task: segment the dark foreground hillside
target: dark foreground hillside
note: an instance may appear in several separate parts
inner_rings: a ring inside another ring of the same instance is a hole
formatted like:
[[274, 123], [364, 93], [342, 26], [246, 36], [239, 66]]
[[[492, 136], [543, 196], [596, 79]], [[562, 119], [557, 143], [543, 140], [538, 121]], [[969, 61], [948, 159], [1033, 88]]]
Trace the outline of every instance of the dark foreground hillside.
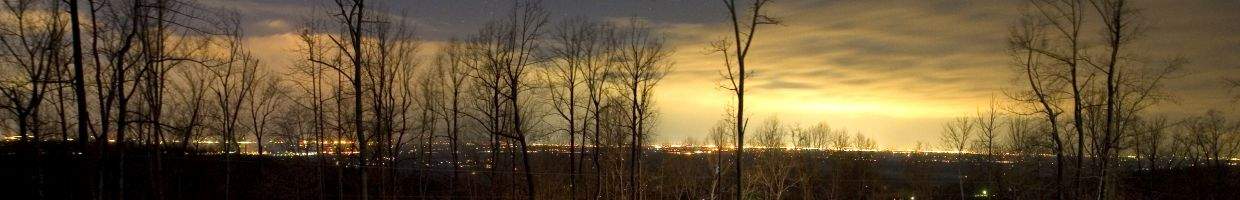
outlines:
[[[348, 161], [350, 157], [326, 156], [290, 156], [222, 155], [164, 150], [159, 156], [150, 149], [127, 149], [123, 159], [114, 149], [108, 155], [68, 153], [58, 144], [42, 144], [38, 156], [11, 144], [5, 144], [0, 155], [0, 194], [8, 195], [5, 199], [93, 199], [101, 195], [111, 199], [227, 199], [260, 199], [356, 199], [359, 192], [358, 168], [353, 164], [337, 165], [337, 159]], [[994, 163], [981, 156], [965, 156], [959, 159], [951, 154], [867, 152], [760, 150], [746, 161], [746, 195], [777, 196], [784, 199], [955, 199], [962, 194], [973, 199], [1053, 199], [1051, 158], [1007, 156]], [[510, 153], [503, 152], [490, 164], [470, 162], [455, 170], [446, 160], [449, 154], [438, 152], [429, 154], [409, 155], [392, 167], [369, 167], [367, 188], [370, 196], [383, 199], [517, 199], [524, 198], [524, 176]], [[719, 155], [692, 148], [662, 148], [648, 150], [641, 169], [641, 194], [649, 199], [699, 199], [732, 197], [734, 178], [728, 165], [716, 169]], [[1204, 167], [1180, 167], [1156, 170], [1139, 170], [1134, 167], [1118, 167], [1114, 197], [1126, 199], [1225, 199], [1238, 195], [1236, 166], [1220, 171]], [[626, 169], [621, 160], [600, 160], [601, 170], [595, 170], [589, 156], [582, 158], [580, 175], [572, 176], [567, 167], [568, 159], [553, 146], [536, 148], [531, 157], [536, 188], [539, 196], [548, 199], [566, 199], [571, 195], [584, 200], [601, 193], [604, 199], [619, 198], [626, 190], [624, 180]], [[1096, 182], [1086, 180], [1077, 188], [1087, 195]], [[471, 150], [471, 157], [492, 158], [483, 150]], [[569, 182], [577, 184], [577, 192], [570, 191]], [[717, 169], [725, 172], [719, 179], [713, 172]], [[1132, 160], [1123, 162], [1127, 166], [1138, 166]], [[1224, 182], [1217, 182], [1218, 175], [1225, 175]], [[732, 155], [724, 154], [726, 164]]]

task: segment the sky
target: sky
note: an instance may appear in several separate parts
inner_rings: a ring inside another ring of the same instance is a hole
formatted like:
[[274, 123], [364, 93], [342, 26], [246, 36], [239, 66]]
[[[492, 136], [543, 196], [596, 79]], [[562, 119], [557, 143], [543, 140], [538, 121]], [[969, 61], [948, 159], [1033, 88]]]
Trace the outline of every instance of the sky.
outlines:
[[[1005, 44], [1010, 29], [1028, 3], [1021, 1], [863, 1], [783, 0], [772, 3], [768, 13], [784, 20], [782, 25], [760, 27], [748, 63], [756, 74], [748, 80], [747, 109], [754, 126], [770, 116], [791, 124], [810, 125], [820, 122], [868, 135], [883, 149], [909, 149], [918, 143], [937, 144], [942, 124], [955, 117], [972, 114], [996, 101], [1002, 106], [1006, 92], [1021, 89]], [[665, 36], [673, 49], [674, 71], [661, 82], [655, 98], [659, 113], [654, 143], [661, 144], [677, 143], [688, 138], [705, 139], [705, 133], [736, 100], [719, 87], [723, 60], [707, 50], [710, 42], [727, 38], [730, 29], [723, 4], [712, 0], [547, 0], [543, 2], [553, 21], [579, 17], [608, 21], [638, 18]], [[1154, 1], [1137, 1], [1145, 33], [1134, 46], [1135, 54], [1153, 62], [1179, 56], [1191, 61], [1165, 85], [1174, 99], [1149, 110], [1153, 114], [1179, 116], [1202, 113], [1208, 109], [1223, 110], [1236, 117], [1237, 105], [1231, 98], [1240, 91], [1229, 91], [1222, 79], [1240, 77], [1240, 11], [1240, 1], [1218, 0]], [[297, 25], [319, 13], [329, 1], [287, 0], [213, 0], [206, 3], [235, 8], [245, 17], [246, 44], [271, 67], [287, 67], [295, 58]], [[413, 22], [417, 34], [430, 48], [453, 37], [463, 37], [490, 20], [506, 16], [511, 0], [422, 0], [378, 2], [388, 13]]]

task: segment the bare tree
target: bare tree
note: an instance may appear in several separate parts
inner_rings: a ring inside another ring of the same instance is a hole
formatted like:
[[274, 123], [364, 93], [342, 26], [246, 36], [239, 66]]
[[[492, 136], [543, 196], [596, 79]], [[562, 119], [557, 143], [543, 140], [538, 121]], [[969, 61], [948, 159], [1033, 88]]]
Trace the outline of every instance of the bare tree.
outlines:
[[513, 7], [510, 19], [502, 27], [499, 34], [503, 51], [495, 64], [499, 66], [504, 82], [507, 86], [504, 95], [508, 102], [511, 124], [509, 138], [517, 140], [522, 156], [522, 162], [527, 190], [528, 199], [537, 199], [535, 181], [533, 177], [529, 154], [529, 134], [527, 124], [530, 120], [528, 116], [523, 116], [526, 111], [522, 105], [522, 96], [528, 89], [527, 77], [529, 67], [541, 61], [536, 54], [543, 34], [542, 29], [547, 22], [547, 12], [541, 7], [540, 2], [517, 2]]
[[1041, 18], [1035, 23], [1048, 24], [1052, 31], [1046, 43], [1038, 46], [1021, 46], [1043, 57], [1051, 58], [1058, 65], [1065, 66], [1067, 73], [1066, 78], [1070, 84], [1072, 100], [1073, 128], [1077, 135], [1076, 156], [1076, 166], [1074, 182], [1079, 184], [1083, 168], [1086, 130], [1084, 126], [1085, 118], [1084, 110], [1086, 105], [1083, 88], [1088, 81], [1079, 79], [1083, 75], [1082, 62], [1086, 46], [1081, 38], [1087, 7], [1082, 0], [1059, 1], [1043, 0], [1035, 0], [1031, 2], [1036, 10], [1035, 14]]
[[820, 167], [816, 154], [817, 151], [824, 150], [829, 142], [829, 133], [830, 126], [825, 122], [820, 122], [808, 127], [803, 127], [799, 125], [793, 125], [790, 129], [789, 134], [793, 137], [792, 148], [794, 151], [791, 156], [798, 167], [795, 172], [796, 186], [794, 186], [802, 191], [798, 194], [804, 199], [823, 198], [811, 192], [806, 191], [813, 191], [817, 187], [815, 179], [816, 172]]
[[1170, 122], [1165, 116], [1157, 116], [1153, 118], [1135, 121], [1138, 127], [1133, 133], [1132, 142], [1133, 149], [1138, 159], [1144, 160], [1148, 165], [1144, 167], [1151, 170], [1159, 169], [1159, 163], [1168, 156], [1168, 150], [1171, 138], [1169, 138], [1170, 128], [1175, 125]]
[[1105, 121], [1100, 144], [1094, 144], [1098, 151], [1100, 178], [1098, 185], [1098, 199], [1105, 199], [1108, 167], [1110, 158], [1121, 136], [1117, 132], [1119, 128], [1117, 120], [1117, 114], [1116, 109], [1120, 109], [1116, 101], [1120, 86], [1117, 79], [1123, 77], [1117, 69], [1121, 51], [1131, 39], [1136, 24], [1132, 23], [1134, 9], [1126, 6], [1126, 0], [1099, 0], [1091, 2], [1106, 27], [1105, 36], [1109, 54], [1102, 64], [1088, 63], [1098, 68], [1104, 68], [1102, 72], [1106, 75], [1105, 82]]
[[201, 129], [203, 125], [207, 107], [210, 103], [207, 98], [207, 94], [210, 86], [209, 83], [214, 82], [214, 76], [199, 76], [204, 73], [209, 73], [207, 70], [192, 69], [178, 70], [180, 84], [172, 85], [173, 94], [180, 94], [173, 97], [173, 105], [169, 110], [183, 115], [176, 115], [174, 119], [170, 122], [179, 136], [179, 143], [181, 146], [177, 150], [186, 155], [193, 148], [192, 143], [195, 138], [195, 131]]
[[[473, 66], [478, 74], [475, 82], [482, 88], [477, 107], [483, 112], [477, 116], [470, 117], [484, 124], [486, 130], [497, 138], [493, 138], [493, 150], [498, 150], [498, 138], [514, 139], [520, 151], [526, 184], [527, 198], [536, 199], [534, 181], [529, 162], [529, 133], [531, 117], [527, 115], [529, 111], [524, 104], [528, 102], [528, 97], [522, 97], [532, 88], [528, 81], [530, 67], [541, 62], [538, 52], [542, 38], [542, 29], [547, 22], [547, 13], [538, 2], [517, 1], [512, 8], [513, 12], [506, 20], [493, 22], [482, 28], [470, 42], [470, 50], [478, 53], [480, 62]], [[510, 122], [505, 124], [502, 120]]]
[[966, 148], [973, 142], [974, 138], [973, 133], [975, 125], [973, 121], [968, 118], [962, 117], [946, 123], [943, 127], [943, 131], [941, 135], [941, 140], [950, 150], [955, 152], [958, 155], [955, 161], [959, 165], [957, 169], [961, 199], [965, 197], [964, 186], [964, 177], [962, 171], [964, 167], [965, 161], [963, 156], [966, 152]]
[[[737, 199], [743, 198], [740, 192], [744, 189], [741, 179], [744, 150], [745, 127], [748, 122], [745, 118], [744, 109], [745, 79], [750, 72], [746, 70], [746, 60], [758, 26], [763, 25], [779, 24], [779, 20], [764, 13], [762, 9], [771, 0], [754, 0], [748, 9], [739, 9], [736, 0], [723, 0], [731, 20], [733, 45], [728, 45], [729, 42], [721, 41], [715, 44], [715, 50], [719, 52], [724, 56], [726, 71], [723, 76], [728, 82], [724, 88], [735, 93], [737, 101], [735, 118], [736, 116], [737, 150], [736, 157]], [[729, 46], [735, 49], [730, 51]]]
[[832, 128], [828, 123], [824, 122], [819, 122], [807, 128], [804, 133], [803, 139], [806, 144], [802, 145], [803, 146], [809, 148], [824, 150], [830, 148]]
[[1121, 140], [1128, 138], [1136, 125], [1136, 121], [1147, 108], [1170, 99], [1170, 95], [1164, 92], [1163, 82], [1173, 77], [1188, 61], [1182, 58], [1175, 57], [1162, 62], [1152, 62], [1140, 60], [1138, 55], [1134, 54], [1131, 44], [1142, 35], [1143, 25], [1139, 20], [1138, 9], [1125, 0], [1099, 0], [1090, 2], [1104, 25], [1104, 45], [1106, 52], [1101, 59], [1089, 59], [1085, 62], [1105, 74], [1104, 119], [1101, 136], [1094, 145], [1099, 158], [1097, 166], [1101, 179], [1098, 184], [1098, 199], [1104, 199], [1108, 193], [1111, 163], [1115, 160], [1122, 148]]
[[[352, 84], [353, 108], [353, 126], [355, 134], [355, 138], [354, 143], [357, 147], [357, 153], [356, 157], [359, 167], [360, 188], [361, 199], [368, 199], [368, 182], [366, 156], [367, 151], [366, 147], [368, 142], [366, 138], [363, 121], [363, 104], [362, 75], [366, 62], [363, 51], [363, 41], [366, 8], [364, 0], [335, 0], [339, 12], [336, 17], [340, 24], [344, 24], [347, 34], [349, 38], [347, 42], [351, 47], [351, 51], [347, 49], [338, 39], [333, 39], [341, 52], [347, 52], [352, 53], [348, 60], [351, 62], [352, 75], [348, 77]], [[343, 72], [338, 66], [337, 70]]]
[[975, 117], [973, 117], [973, 124], [975, 124], [978, 129], [978, 134], [977, 141], [974, 145], [981, 148], [975, 148], [984, 151], [986, 155], [992, 159], [997, 154], [998, 148], [997, 143], [1000, 137], [999, 132], [1000, 125], [998, 121], [999, 114], [995, 112], [993, 102], [988, 110], [984, 111], [979, 111]]
[[[490, 156], [488, 163], [498, 165], [502, 139], [508, 127], [504, 125], [506, 115], [505, 104], [503, 96], [505, 87], [499, 65], [494, 64], [499, 45], [491, 44], [496, 41], [486, 35], [492, 31], [481, 31], [478, 35], [474, 36], [467, 41], [464, 48], [468, 55], [465, 64], [473, 72], [469, 86], [470, 108], [471, 112], [464, 113], [467, 117], [476, 122], [489, 140]], [[500, 167], [489, 167], [492, 176], [498, 176], [495, 170]]]
[[[419, 46], [419, 41], [412, 33], [411, 27], [406, 21], [383, 15], [377, 15], [368, 19], [376, 22], [369, 30], [374, 41], [363, 46], [367, 48], [369, 64], [362, 77], [366, 88], [362, 91], [370, 91], [370, 108], [373, 114], [373, 120], [370, 126], [372, 135], [377, 141], [372, 151], [376, 158], [386, 158], [376, 161], [378, 166], [387, 165], [386, 176], [380, 176], [380, 193], [386, 196], [397, 189], [398, 182], [388, 183], [390, 181], [397, 181], [395, 168], [402, 160], [402, 152], [406, 146], [413, 119], [417, 116], [412, 109], [419, 95], [428, 101], [423, 101], [421, 120], [433, 124], [440, 119], [433, 114], [437, 111], [440, 88], [429, 81], [441, 81], [433, 74], [427, 73], [421, 77], [417, 76], [416, 71], [419, 62], [414, 59]], [[430, 144], [434, 125], [423, 125], [427, 136], [426, 141]], [[419, 85], [414, 79], [421, 78], [424, 83]], [[419, 89], [426, 91], [433, 91], [419, 93]]]
[[[998, 148], [1004, 152], [1003, 159], [1011, 161], [1011, 164], [1003, 164], [1002, 173], [998, 176], [1002, 179], [1004, 187], [1000, 192], [991, 193], [1002, 198], [1054, 198], [1056, 193], [1045, 192], [1044, 190], [1031, 190], [1031, 188], [1040, 188], [1053, 189], [1059, 180], [1028, 179], [1024, 177], [1048, 173], [1042, 169], [1047, 164], [1053, 164], [1047, 162], [1047, 155], [1054, 155], [1056, 147], [1047, 133], [1054, 127], [1047, 126], [1048, 122], [1039, 115], [1042, 113], [1035, 113], [1031, 116], [1015, 115], [1004, 115], [1002, 125], [1005, 133], [1001, 136], [1004, 138]], [[1049, 173], [1055, 173], [1063, 165], [1055, 165]], [[1058, 160], [1049, 160], [1054, 162]]]
[[593, 148], [592, 153], [592, 160], [595, 171], [595, 190], [594, 199], [603, 198], [603, 182], [602, 163], [599, 158], [603, 150], [601, 141], [605, 123], [603, 117], [607, 103], [607, 99], [611, 98], [611, 91], [609, 85], [615, 77], [614, 59], [611, 59], [611, 54], [617, 48], [616, 39], [617, 35], [615, 27], [607, 24], [602, 24], [598, 27], [596, 38], [599, 42], [593, 51], [597, 51], [595, 55], [590, 55], [592, 59], [581, 69], [583, 82], [588, 103], [587, 114], [589, 119], [586, 123], [590, 124], [594, 129], [585, 131], [592, 132], [591, 139]]
[[1019, 156], [1037, 155], [1042, 153], [1047, 148], [1044, 144], [1046, 140], [1044, 135], [1040, 135], [1043, 130], [1049, 127], [1040, 127], [1036, 118], [1015, 116], [1005, 117], [1004, 125], [1007, 139], [1002, 148], [1006, 151]]
[[851, 137], [848, 133], [848, 129], [844, 129], [840, 128], [842, 129], [837, 129], [831, 132], [831, 140], [830, 144], [833, 150], [844, 150], [853, 147]]
[[[978, 140], [973, 144], [975, 149], [983, 150], [986, 156], [988, 172], [990, 175], [991, 180], [1001, 191], [1006, 190], [1002, 181], [1001, 168], [998, 164], [999, 160], [999, 131], [1000, 125], [998, 121], [999, 115], [995, 109], [993, 99], [988, 109], [984, 111], [979, 111], [973, 119], [973, 122], [978, 129]], [[1003, 195], [1001, 192], [996, 195]]]
[[[101, 162], [111, 160], [106, 155], [109, 133], [116, 133], [116, 140], [119, 144], [124, 142], [120, 126], [124, 120], [119, 118], [124, 115], [117, 114], [115, 119], [113, 113], [124, 113], [127, 107], [120, 105], [125, 78], [130, 66], [127, 65], [136, 45], [135, 38], [138, 28], [135, 21], [137, 17], [139, 8], [126, 8], [124, 3], [91, 1], [90, 5], [91, 23], [91, 49], [94, 66], [95, 89], [99, 104], [99, 128], [95, 137], [98, 149], [97, 159]], [[98, 170], [96, 196], [103, 197], [108, 195], [105, 189], [106, 183], [107, 168], [100, 166]], [[119, 189], [114, 191], [119, 195], [123, 190], [123, 184], [118, 184]], [[114, 122], [117, 127], [115, 132], [111, 128]], [[123, 182], [123, 176], [119, 176], [117, 182]]]
[[237, 134], [240, 128], [242, 107], [247, 98], [250, 97], [257, 79], [257, 73], [258, 61], [242, 46], [241, 41], [240, 29], [236, 28], [232, 33], [232, 37], [228, 45], [227, 63], [222, 66], [210, 69], [217, 82], [211, 88], [216, 109], [214, 112], [215, 128], [220, 135], [222, 151], [225, 156], [226, 167], [225, 184], [225, 196], [229, 198], [231, 183], [231, 164], [232, 156], [240, 152]]
[[[367, 172], [370, 168], [367, 164], [367, 156], [370, 152], [367, 147], [370, 142], [366, 133], [363, 105], [366, 101], [365, 97], [364, 82], [368, 73], [381, 70], [367, 69], [381, 62], [380, 54], [365, 53], [369, 44], [366, 40], [376, 38], [381, 31], [376, 27], [380, 19], [373, 16], [368, 17], [367, 13], [371, 11], [364, 0], [333, 0], [333, 6], [335, 10], [328, 13], [340, 28], [341, 32], [327, 35], [331, 42], [328, 46], [331, 50], [323, 50], [337, 57], [311, 57], [311, 62], [324, 66], [338, 73], [337, 77], [347, 80], [351, 89], [350, 94], [352, 103], [351, 124], [353, 135], [353, 142], [358, 153], [354, 156], [359, 167], [358, 173], [361, 199], [369, 199], [368, 177]], [[343, 59], [341, 63], [331, 59]], [[375, 100], [379, 98], [371, 98]]]
[[469, 62], [470, 58], [468, 52], [460, 41], [453, 39], [449, 43], [436, 58], [436, 64], [440, 69], [440, 75], [445, 82], [447, 100], [444, 104], [444, 117], [447, 121], [448, 137], [453, 165], [452, 186], [458, 186], [460, 166], [461, 164], [459, 157], [460, 148], [462, 123], [461, 119], [465, 113], [462, 103], [468, 84], [469, 79], [473, 74], [472, 69], [464, 62]]
[[799, 167], [795, 161], [788, 154], [795, 153], [786, 151], [787, 139], [790, 133], [788, 128], [776, 117], [772, 117], [767, 119], [754, 136], [754, 140], [756, 144], [763, 147], [755, 151], [756, 155], [756, 165], [748, 177], [746, 177], [746, 181], [753, 181], [751, 192], [746, 192], [753, 196], [745, 198], [773, 199], [783, 199], [785, 192], [789, 190], [796, 185], [791, 178], [792, 172]]
[[323, 80], [323, 67], [307, 60], [317, 54], [318, 45], [316, 45], [317, 39], [312, 33], [310, 27], [314, 23], [304, 23], [299, 31], [298, 38], [300, 43], [297, 50], [303, 52], [305, 56], [298, 59], [292, 67], [295, 78], [291, 80], [301, 91], [302, 96], [294, 97], [290, 96], [291, 102], [295, 104], [295, 109], [309, 110], [311, 119], [307, 122], [311, 124], [309, 132], [313, 141], [300, 143], [314, 150], [318, 163], [315, 167], [316, 173], [318, 179], [317, 183], [318, 195], [320, 199], [325, 198], [326, 185], [324, 168], [327, 164], [326, 153], [326, 121], [324, 113], [325, 107]]
[[1064, 140], [1059, 131], [1059, 115], [1063, 113], [1058, 101], [1061, 95], [1063, 86], [1068, 80], [1062, 80], [1060, 70], [1053, 69], [1053, 65], [1042, 62], [1042, 49], [1048, 48], [1048, 37], [1045, 32], [1046, 23], [1042, 20], [1043, 16], [1032, 14], [1026, 14], [1021, 19], [1018, 25], [1012, 29], [1009, 39], [1009, 52], [1019, 73], [1024, 74], [1022, 78], [1029, 84], [1029, 88], [1014, 94], [1007, 94], [1014, 100], [1033, 105], [1030, 113], [1017, 113], [1024, 115], [1040, 115], [1045, 118], [1048, 123], [1049, 136], [1054, 145], [1053, 152], [1055, 156], [1056, 178], [1054, 184], [1056, 188], [1056, 196], [1060, 199], [1065, 199], [1066, 188], [1063, 183], [1066, 157]]
[[644, 140], [648, 139], [656, 113], [653, 99], [655, 88], [658, 84], [671, 70], [671, 65], [667, 58], [672, 52], [664, 46], [664, 41], [663, 37], [652, 32], [648, 27], [634, 20], [632, 24], [622, 30], [622, 36], [618, 44], [618, 51], [614, 55], [618, 62], [617, 75], [615, 81], [620, 89], [619, 94], [625, 98], [624, 106], [628, 111], [628, 117], [623, 127], [629, 129], [630, 141], [629, 179], [632, 198], [640, 198], [640, 186], [639, 182], [641, 161], [640, 161]]
[[856, 132], [854, 137], [853, 137], [855, 141], [851, 143], [853, 143], [855, 149], [860, 150], [876, 150], [877, 146], [876, 142], [872, 139], [869, 138], [860, 132]]
[[280, 78], [269, 75], [256, 75], [257, 79], [252, 92], [248, 92], [250, 96], [245, 99], [251, 130], [250, 130], [255, 139], [256, 149], [258, 155], [263, 155], [266, 151], [264, 147], [265, 143], [263, 137], [268, 135], [269, 126], [274, 117], [273, 114], [277, 114], [283, 106], [284, 99], [286, 94], [282, 89]]
[[1184, 126], [1186, 130], [1188, 147], [1191, 151], [1197, 154], [1192, 157], [1203, 159], [1215, 172], [1215, 179], [1212, 197], [1219, 194], [1223, 194], [1227, 179], [1228, 173], [1228, 159], [1234, 157], [1240, 153], [1240, 124], [1228, 122], [1221, 112], [1212, 110], [1201, 116], [1196, 116], [1185, 119]]
[[77, 125], [77, 138], [79, 145], [80, 151], [84, 151], [87, 147], [90, 122], [89, 114], [87, 110], [87, 98], [86, 94], [82, 51], [81, 22], [79, 12], [79, 0], [70, 0], [69, 3], [70, 26], [72, 38], [73, 58], [73, 85], [76, 109]]
[[724, 118], [716, 122], [709, 131], [709, 141], [714, 148], [713, 166], [711, 167], [713, 176], [711, 187], [710, 199], [718, 199], [722, 192], [721, 186], [724, 178], [723, 177], [728, 167], [725, 163], [724, 153], [730, 145], [735, 143], [731, 141], [735, 139], [735, 137], [731, 131], [732, 123], [730, 118]]
[[556, 113], [564, 121], [569, 147], [569, 176], [570, 198], [575, 198], [577, 191], [578, 160], [577, 155], [577, 145], [579, 126], [585, 125], [578, 120], [579, 94], [579, 89], [583, 83], [583, 71], [597, 63], [601, 54], [599, 46], [602, 41], [598, 37], [598, 25], [585, 19], [580, 19], [566, 21], [560, 24], [553, 35], [550, 51], [554, 59], [548, 76], [551, 86], [551, 101]]
[[[30, 142], [32, 137], [37, 139], [41, 133], [37, 128], [40, 109], [45, 98], [61, 77], [56, 69], [63, 64], [61, 47], [65, 45], [63, 39], [65, 22], [60, 17], [58, 3], [31, 1], [5, 1], [3, 4], [4, 18], [13, 20], [0, 25], [0, 45], [4, 46], [0, 54], [0, 61], [6, 63], [2, 71], [4, 79], [0, 81], [0, 92], [7, 103], [0, 106], [11, 114], [16, 121], [21, 142]], [[51, 16], [41, 16], [39, 12], [50, 12]]]
[[[0, 96], [0, 108], [15, 120], [18, 129], [20, 160], [32, 163], [37, 166], [42, 162], [39, 142], [43, 140], [41, 127], [43, 123], [41, 119], [42, 105], [53, 88], [58, 86], [63, 76], [62, 66], [66, 64], [63, 49], [64, 45], [65, 23], [60, 12], [60, 2], [50, 1], [4, 1], [2, 6], [3, 12], [0, 17], [7, 20], [0, 23], [0, 64]], [[31, 179], [33, 192], [37, 198], [44, 198], [44, 173], [41, 167], [35, 167]]]

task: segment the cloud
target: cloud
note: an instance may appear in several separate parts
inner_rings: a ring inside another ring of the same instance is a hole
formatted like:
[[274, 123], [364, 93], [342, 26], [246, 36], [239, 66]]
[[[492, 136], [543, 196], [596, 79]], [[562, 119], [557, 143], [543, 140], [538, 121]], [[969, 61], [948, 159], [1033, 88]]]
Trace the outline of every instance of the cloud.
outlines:
[[768, 79], [764, 83], [760, 83], [754, 88], [765, 89], [814, 89], [819, 88], [815, 85], [810, 83], [793, 81], [786, 80], [780, 79]]
[[[1007, 78], [995, 74], [993, 68], [1002, 68], [1007, 62], [1004, 48], [1008, 18], [1001, 17], [1009, 14], [997, 12], [1010, 3], [925, 2], [873, 2], [869, 1], [825, 2], [796, 1], [775, 3], [770, 12], [784, 19], [784, 25], [762, 27], [759, 31], [749, 63], [756, 72], [754, 79], [757, 88], [774, 92], [813, 93], [820, 94], [809, 100], [846, 96], [854, 98], [894, 98], [923, 101], [925, 97], [944, 97], [930, 100], [983, 100]], [[723, 23], [667, 25], [664, 29], [679, 50], [691, 52], [697, 49], [706, 49], [708, 42], [727, 37], [729, 28]], [[695, 72], [721, 68], [719, 56], [699, 53], [680, 53], [675, 57], [680, 70]], [[963, 93], [959, 95], [942, 95], [943, 91]]]
[[[783, 18], [785, 25], [760, 27], [748, 64], [757, 74], [752, 77], [753, 87], [747, 99], [750, 111], [759, 117], [766, 114], [793, 115], [815, 120], [838, 121], [829, 116], [858, 116], [862, 119], [898, 118], [903, 119], [944, 119], [973, 112], [992, 98], [1002, 98], [1003, 89], [1019, 87], [1012, 82], [1016, 78], [1005, 50], [1008, 31], [1025, 3], [1017, 1], [781, 1], [770, 7], [770, 14]], [[1217, 22], [1240, 20], [1240, 2], [1194, 1], [1189, 2], [1147, 2], [1140, 5], [1150, 28], [1134, 54], [1141, 54], [1152, 61], [1182, 55], [1194, 61], [1188, 76], [1167, 83], [1174, 96], [1194, 104], [1162, 105], [1159, 110], [1227, 108], [1219, 75], [1240, 78], [1240, 41], [1240, 24]], [[730, 26], [721, 20], [713, 23], [664, 24], [662, 29], [680, 52], [675, 57], [680, 72], [694, 75], [669, 76], [667, 98], [689, 94], [713, 94], [726, 100], [713, 105], [697, 105], [692, 108], [724, 110], [728, 96], [719, 90], [708, 90], [714, 85], [701, 77], [722, 69], [722, 61], [719, 55], [705, 54], [708, 43], [729, 37]], [[901, 137], [934, 137], [938, 126], [932, 122], [929, 127], [901, 128]], [[891, 143], [895, 146], [911, 145], [914, 140], [879, 137], [880, 143]], [[700, 115], [672, 115], [670, 121], [684, 121], [691, 117], [712, 117]], [[864, 131], [890, 131], [866, 126], [852, 126]], [[704, 128], [671, 128], [687, 132], [704, 131]], [[911, 123], [897, 126], [925, 126], [927, 123]], [[848, 123], [874, 124], [851, 119]], [[935, 138], [919, 138], [926, 142]]]
[[[747, 109], [755, 116], [781, 115], [783, 119], [804, 124], [825, 121], [875, 135], [881, 146], [908, 147], [917, 141], [936, 142], [938, 123], [955, 116], [971, 113], [1007, 88], [1017, 87], [1009, 58], [1005, 53], [1008, 31], [1023, 5], [1022, 1], [841, 1], [790, 0], [776, 2], [768, 11], [784, 20], [784, 25], [761, 27], [748, 62], [756, 73], [751, 80]], [[682, 141], [683, 137], [698, 136], [735, 100], [719, 87], [722, 56], [708, 52], [709, 43], [730, 37], [723, 7], [717, 3], [696, 1], [593, 1], [549, 0], [544, 2], [553, 20], [583, 16], [604, 20], [639, 18], [667, 36], [668, 45], [677, 49], [672, 58], [676, 72], [663, 80], [656, 97], [662, 113], [660, 127], [665, 141]], [[1196, 110], [1230, 105], [1221, 85], [1222, 77], [1240, 78], [1240, 30], [1240, 15], [1240, 2], [1203, 0], [1139, 2], [1148, 30], [1134, 54], [1146, 55], [1150, 61], [1182, 55], [1194, 62], [1185, 70], [1193, 72], [1168, 83], [1167, 87], [1181, 100], [1179, 104], [1163, 106], [1160, 110]], [[466, 1], [432, 0], [391, 2], [392, 15], [399, 15], [416, 22], [419, 36], [428, 40], [425, 52], [433, 52], [437, 42], [472, 33], [485, 22], [506, 15], [508, 1]], [[293, 0], [234, 1], [213, 0], [221, 5], [232, 5], [247, 15], [247, 36], [257, 37], [247, 42], [265, 47], [264, 60], [280, 62], [278, 45], [290, 42], [287, 34], [319, 4]]]

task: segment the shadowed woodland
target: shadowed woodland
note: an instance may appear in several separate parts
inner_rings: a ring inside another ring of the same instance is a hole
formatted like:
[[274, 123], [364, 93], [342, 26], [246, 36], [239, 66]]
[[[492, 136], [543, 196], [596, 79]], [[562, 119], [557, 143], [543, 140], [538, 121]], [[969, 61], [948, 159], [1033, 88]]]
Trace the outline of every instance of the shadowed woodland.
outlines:
[[[700, 49], [674, 49], [666, 34], [643, 19], [608, 20], [558, 15], [538, 1], [513, 1], [501, 14], [473, 32], [457, 33], [450, 41], [423, 41], [413, 23], [384, 1], [324, 0], [297, 25], [297, 46], [287, 48], [297, 59], [288, 66], [262, 61], [246, 45], [245, 16], [236, 9], [190, 0], [4, 0], [0, 14], [0, 194], [7, 199], [1086, 199], [1229, 199], [1240, 194], [1240, 124], [1225, 107], [1179, 118], [1151, 113], [1150, 108], [1176, 100], [1164, 83], [1185, 73], [1186, 59], [1146, 56], [1133, 42], [1160, 39], [1142, 34], [1148, 28], [1140, 8], [1124, 0], [1028, 0], [1008, 28], [1009, 65], [997, 66], [1019, 79], [977, 111], [922, 134], [939, 134], [942, 140], [919, 144], [912, 150], [880, 150], [872, 136], [823, 122], [809, 125], [787, 123], [772, 115], [752, 124], [746, 108], [746, 81], [752, 79], [755, 63], [746, 62], [752, 49], [781, 47], [756, 45], [766, 29], [790, 25], [777, 13], [770, 12], [771, 0], [722, 0], [726, 34], [705, 51], [718, 59], [718, 88], [733, 98], [718, 110], [720, 118], [699, 120], [710, 130], [680, 142], [657, 142], [660, 109], [656, 94], [662, 80], [677, 69], [674, 53], [702, 53]], [[1240, 89], [1240, 80], [1217, 80]]]

